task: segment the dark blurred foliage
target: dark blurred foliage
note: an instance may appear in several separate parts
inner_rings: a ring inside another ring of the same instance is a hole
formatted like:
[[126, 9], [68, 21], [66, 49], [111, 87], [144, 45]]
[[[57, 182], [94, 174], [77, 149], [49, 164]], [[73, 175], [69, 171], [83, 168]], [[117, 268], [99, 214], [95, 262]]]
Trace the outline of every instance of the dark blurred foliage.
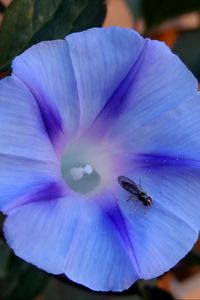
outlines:
[[[59, 0], [55, 1], [51, 0], [14, 0], [6, 11], [5, 18], [0, 29], [0, 69], [4, 69], [9, 66], [11, 60], [15, 56], [31, 45], [42, 40], [49, 39], [63, 38], [67, 34], [71, 32], [80, 31], [88, 28], [102, 25], [106, 12], [105, 0]], [[171, 295], [158, 287], [157, 280], [147, 281], [140, 281], [125, 291], [120, 293], [99, 293], [93, 292], [86, 288], [72, 282], [63, 276], [59, 276], [55, 277], [40, 270], [16, 257], [6, 244], [3, 237], [2, 229], [2, 225], [4, 217], [1, 214], [0, 219], [0, 300], [115, 300], [174, 300]], [[200, 0], [125, 0], [133, 12], [134, 18], [144, 18], [146, 25], [146, 35], [153, 27], [156, 32], [156, 26], [167, 20], [172, 19], [185, 13], [193, 11], [200, 12]], [[200, 80], [200, 29], [191, 30], [178, 31], [177, 37], [172, 47], [174, 52], [178, 54], [196, 76]], [[194, 266], [200, 266], [200, 256], [198, 252], [192, 251], [176, 266], [172, 269], [171, 273], [181, 280], [185, 277], [190, 276], [191, 271]], [[0, 4], [0, 13], [5, 10], [4, 6]]]
[[173, 50], [182, 60], [188, 67], [193, 73], [200, 82], [200, 29], [196, 29], [196, 30], [185, 31], [180, 34], [174, 45]]
[[5, 7], [0, 1], [0, 13], [3, 13], [5, 11]]
[[104, 0], [56, 0], [13, 0], [13, 1], [6, 10], [4, 18], [0, 28], [0, 70], [4, 69], [5, 70], [9, 69], [9, 65], [14, 57], [35, 43], [45, 40], [50, 40], [63, 38], [69, 33], [86, 29], [93, 27], [98, 27], [102, 25], [106, 14], [106, 6]]
[[126, 2], [132, 12], [133, 12], [134, 18], [136, 18], [136, 19], [141, 17], [142, 15], [143, 17], [143, 6], [142, 8], [143, 3], [142, 1], [144, 0], [126, 0]]
[[[191, 12], [195, 12], [199, 13], [199, 21], [200, 19], [200, 1], [198, 0], [161, 0], [142, 0], [140, 4], [141, 4], [141, 10], [143, 14], [146, 24], [146, 30], [147, 32], [153, 28], [156, 30], [156, 25], [160, 25], [163, 21], [171, 20], [177, 18], [182, 15]], [[174, 33], [176, 34], [176, 38], [172, 47], [173, 52], [177, 54], [193, 73], [199, 81], [200, 79], [200, 21], [198, 27], [192, 30], [185, 28], [183, 31], [178, 28], [174, 28]], [[169, 30], [166, 35], [172, 34], [173, 28], [171, 28], [171, 33]], [[184, 26], [184, 24], [181, 25]]]
[[164, 21], [185, 13], [197, 10], [200, 10], [200, 1], [198, 0], [142, 0], [141, 4], [144, 17], [146, 21], [147, 27], [151, 27], [157, 25], [163, 21]]
[[[143, 19], [145, 23], [145, 29], [144, 34], [153, 38], [162, 40], [168, 44], [172, 49], [173, 52], [177, 54], [193, 73], [200, 82], [200, 0], [125, 0], [133, 13], [133, 17], [137, 20], [139, 18]], [[196, 24], [196, 28], [191, 29], [192, 26], [186, 23], [191, 22], [191, 16], [188, 15], [188, 20], [190, 17], [190, 21], [187, 20], [187, 13], [195, 12], [199, 19]], [[182, 19], [181, 27], [177, 19], [184, 15], [186, 25]], [[168, 23], [168, 28], [165, 28], [167, 21]]]

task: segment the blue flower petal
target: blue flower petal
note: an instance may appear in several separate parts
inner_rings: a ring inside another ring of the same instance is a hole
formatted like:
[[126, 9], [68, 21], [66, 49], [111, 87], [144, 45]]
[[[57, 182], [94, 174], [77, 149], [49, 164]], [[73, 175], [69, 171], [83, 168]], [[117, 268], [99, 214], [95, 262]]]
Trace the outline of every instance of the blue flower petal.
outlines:
[[[2, 143], [2, 148], [8, 156], [2, 160], [2, 185], [2, 207], [9, 206], [8, 217], [5, 223], [5, 235], [10, 245], [19, 256], [47, 271], [56, 274], [64, 273], [73, 280], [96, 290], [121, 290], [128, 287], [139, 278], [151, 278], [165, 272], [188, 252], [198, 236], [199, 224], [199, 204], [197, 200], [199, 188], [199, 165], [197, 149], [199, 145], [193, 132], [199, 132], [198, 110], [197, 89], [197, 82], [189, 71], [167, 47], [157, 41], [144, 40], [134, 30], [110, 29], [94, 29], [68, 36], [65, 41], [45, 42], [33, 47], [17, 58], [13, 63], [14, 75], [20, 85], [25, 82], [35, 99], [31, 96], [31, 105], [37, 101], [43, 119], [33, 120], [34, 124], [40, 125], [32, 128], [25, 117], [33, 141], [22, 135], [18, 140], [11, 136], [14, 146], [9, 147], [8, 133], [12, 133], [13, 127], [6, 122], [6, 148]], [[120, 210], [115, 207], [100, 207], [100, 202], [96, 202], [91, 199], [79, 199], [74, 196], [59, 198], [59, 190], [54, 182], [57, 175], [54, 150], [46, 135], [46, 130], [56, 151], [65, 138], [83, 134], [91, 124], [91, 128], [87, 133], [94, 134], [97, 138], [106, 134], [119, 141], [129, 162], [126, 174], [116, 174], [116, 186], [118, 175], [127, 175], [136, 182], [141, 181], [142, 187], [154, 200], [150, 207], [146, 207], [136, 199], [127, 200], [129, 195], [123, 190], [115, 195], [119, 202]], [[19, 206], [9, 204], [13, 197], [20, 199]], [[26, 196], [27, 190], [31, 193], [25, 202], [21, 196]], [[29, 148], [33, 146], [42, 148], [37, 152]], [[30, 109], [26, 115], [36, 116]], [[14, 116], [19, 119], [19, 112], [14, 112]], [[12, 153], [12, 149], [17, 155], [17, 160]], [[173, 165], [177, 158], [179, 163]], [[20, 182], [16, 181], [19, 174]], [[24, 159], [29, 161], [24, 165]], [[16, 170], [13, 175], [13, 165]], [[46, 159], [42, 159], [45, 152]], [[11, 95], [14, 100], [16, 95]]]
[[[160, 275], [167, 271], [188, 253], [197, 239], [199, 232], [198, 227], [195, 227], [190, 213], [190, 217], [184, 219], [180, 211], [176, 211], [177, 207], [183, 206], [185, 202], [175, 204], [180, 195], [179, 191], [181, 183], [178, 183], [177, 191], [174, 184], [174, 189], [170, 190], [171, 186], [170, 187], [166, 185], [166, 188], [160, 185], [159, 177], [152, 177], [151, 182], [153, 190], [149, 187], [147, 180], [140, 174], [141, 181], [145, 191], [149, 192], [153, 200], [152, 206], [144, 206], [142, 202], [136, 200], [137, 198], [126, 201], [125, 196], [128, 200], [128, 196], [124, 194], [123, 198], [120, 202], [120, 207], [123, 214], [129, 237], [132, 243], [141, 278], [145, 279], [149, 279]], [[156, 189], [160, 191], [159, 195], [151, 192], [156, 190]], [[188, 192], [184, 200], [187, 201], [189, 196]], [[158, 174], [161, 178], [164, 175]]]
[[[128, 87], [123, 83], [128, 76], [129, 78], [129, 73], [137, 69], [137, 62], [143, 49], [145, 43], [143, 38], [139, 34], [132, 30], [117, 28], [106, 28], [102, 29], [96, 28], [79, 33], [72, 34], [66, 37], [67, 44], [68, 44], [77, 85], [80, 104], [80, 126], [82, 130], [88, 127], [89, 124], [96, 119], [98, 114], [103, 112], [108, 109], [117, 110], [121, 103], [121, 85], [123, 86], [123, 90]], [[105, 118], [106, 123], [109, 123], [109, 118]], [[95, 135], [98, 134], [96, 130]]]
[[[200, 130], [200, 120], [199, 116], [200, 110], [200, 95], [197, 93], [196, 97], [183, 101], [175, 108], [164, 113], [153, 121], [137, 130], [132, 133], [131, 139], [124, 138], [123, 143], [126, 145], [124, 153], [121, 154], [125, 162], [123, 173], [125, 175], [131, 174], [130, 176], [137, 184], [141, 180], [142, 184], [147, 192], [161, 205], [166, 212], [172, 213], [189, 224], [199, 229], [200, 223], [200, 203], [199, 199], [200, 181], [200, 161], [199, 157], [200, 141], [198, 134]], [[127, 152], [130, 148], [134, 149], [134, 152]]]
[[26, 87], [19, 81], [11, 77], [5, 79], [0, 81], [0, 130], [1, 134], [0, 145], [0, 209], [2, 209], [11, 202], [31, 191], [42, 186], [50, 181], [51, 183], [58, 176], [56, 155], [47, 135], [36, 103], [32, 95]]
[[[139, 132], [135, 147], [139, 147], [144, 145], [144, 150], [148, 153], [149, 147], [153, 147], [156, 152], [144, 155], [139, 155], [131, 161], [130, 156], [127, 164], [128, 168], [123, 171], [122, 175], [126, 175], [136, 183], [141, 182], [142, 189], [153, 199], [152, 206], [146, 207], [136, 197], [127, 202], [130, 193], [122, 192], [120, 199], [121, 207], [129, 234], [133, 244], [140, 271], [142, 278], [148, 279], [159, 275], [166, 271], [178, 262], [191, 249], [199, 234], [200, 218], [200, 203], [199, 199], [200, 181], [200, 161], [197, 160], [198, 156], [199, 143], [198, 138], [193, 134], [199, 132], [200, 123], [199, 118], [199, 103], [195, 106], [193, 101], [187, 101], [188, 105], [185, 105], [185, 114], [182, 115], [182, 110], [178, 108], [177, 112], [168, 112], [166, 115], [170, 117], [167, 123], [165, 117], [157, 123], [156, 119], [150, 131], [145, 136], [145, 130]], [[121, 191], [117, 189], [116, 196], [120, 195]], [[143, 144], [143, 138], [147, 141], [146, 146]], [[159, 155], [159, 150], [161, 154], [166, 149], [165, 155]], [[172, 123], [174, 131], [170, 126]]]
[[65, 139], [72, 135], [75, 129], [77, 128], [79, 120], [79, 101], [77, 93], [76, 83], [66, 41], [58, 40], [57, 41], [43, 42], [36, 45], [27, 50], [13, 61], [13, 72], [17, 78], [20, 78], [32, 92], [40, 108], [46, 129], [53, 144], [59, 150]]
[[[200, 120], [199, 116], [200, 112], [200, 95], [198, 92], [196, 96], [186, 100], [181, 103], [175, 108], [166, 112], [146, 125], [132, 132], [131, 131], [124, 133], [123, 137], [121, 133], [121, 140], [124, 147], [124, 157], [126, 157], [126, 152], [130, 154], [127, 157], [127, 164], [130, 166], [139, 165], [156, 166], [160, 164], [186, 167], [190, 165], [191, 169], [195, 167], [199, 169], [200, 155], [199, 157], [200, 141], [199, 137], [200, 127]], [[133, 150], [131, 155], [131, 149]]]
[[[13, 71], [16, 76], [26, 83], [38, 101], [51, 140], [56, 144], [59, 136], [65, 135], [70, 136], [77, 130], [81, 135], [91, 124], [90, 133], [102, 135], [114, 123], [114, 133], [118, 133], [119, 128], [122, 132], [129, 132], [129, 127], [135, 129], [157, 117], [161, 113], [175, 106], [179, 102], [195, 93], [197, 89], [197, 82], [192, 75], [176, 56], [172, 54], [168, 48], [160, 42], [144, 39], [134, 31], [117, 28], [101, 29], [96, 28], [79, 33], [72, 34], [66, 37], [66, 43], [63, 41], [43, 42], [29, 49], [15, 59], [13, 63]], [[153, 108], [149, 114], [149, 106]]]
[[[198, 83], [192, 74], [176, 55], [172, 54], [168, 47], [162, 43], [157, 41], [153, 41], [146, 39], [146, 43], [143, 52], [141, 52], [140, 60], [138, 60], [137, 68], [133, 68], [133, 77], [129, 84], [128, 89], [125, 85], [125, 89], [124, 93], [120, 90], [122, 97], [120, 99], [123, 106], [122, 112], [117, 108], [118, 113], [116, 122], [110, 122], [110, 128], [105, 129], [109, 136], [116, 137], [120, 142], [121, 140], [132, 146], [138, 143], [134, 140], [135, 135], [139, 134], [139, 130], [144, 126], [154, 122], [155, 119], [162, 118], [162, 114], [163, 114], [179, 105], [186, 100], [193, 97], [197, 94]], [[104, 111], [100, 117], [99, 122], [105, 122], [105, 117], [112, 119], [112, 114], [109, 114]], [[143, 138], [144, 143], [146, 143], [146, 138]], [[113, 107], [117, 104], [113, 101]]]
[[48, 272], [55, 274], [65, 273], [69, 278], [90, 288], [96, 290], [122, 290], [129, 287], [139, 277], [135, 269], [125, 248], [119, 232], [116, 228], [114, 223], [95, 202], [91, 202], [91, 199], [81, 200], [74, 196], [50, 201], [42, 201], [35, 203], [27, 204], [18, 208], [11, 210], [5, 222], [4, 229], [6, 239], [17, 255], [32, 263]]

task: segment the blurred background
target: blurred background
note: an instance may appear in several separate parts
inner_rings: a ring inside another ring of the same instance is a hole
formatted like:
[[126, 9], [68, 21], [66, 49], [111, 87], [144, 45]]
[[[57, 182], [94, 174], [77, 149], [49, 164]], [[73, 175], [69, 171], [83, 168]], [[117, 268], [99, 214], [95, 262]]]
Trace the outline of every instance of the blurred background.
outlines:
[[[55, 1], [49, 0], [0, 0], [0, 77], [2, 78], [10, 73], [10, 63], [14, 57], [25, 49], [42, 40], [63, 38], [66, 34], [97, 26], [118, 26], [135, 29], [144, 36], [163, 41], [177, 54], [193, 73], [200, 82], [200, 0], [100, 0], [59, 0]], [[147, 281], [140, 281], [122, 293], [96, 293], [74, 283], [61, 276], [57, 277], [49, 275], [26, 263], [15, 256], [5, 243], [2, 231], [4, 216], [0, 214], [0, 300], [96, 300], [100, 299], [113, 300], [165, 300], [169, 299], [192, 300], [200, 300], [200, 243], [198, 242], [190, 253], [176, 266], [169, 272], [155, 280]]]

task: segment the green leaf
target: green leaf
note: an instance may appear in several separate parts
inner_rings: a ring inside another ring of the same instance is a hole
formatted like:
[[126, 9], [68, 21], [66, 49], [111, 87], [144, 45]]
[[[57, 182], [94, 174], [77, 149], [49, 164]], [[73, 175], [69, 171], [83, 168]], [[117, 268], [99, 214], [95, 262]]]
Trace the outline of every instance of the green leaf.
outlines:
[[95, 292], [82, 286], [76, 284], [68, 280], [63, 277], [62, 282], [58, 279], [54, 278], [50, 279], [50, 280], [47, 287], [44, 292], [43, 295], [44, 300], [84, 300], [82, 299], [89, 300], [147, 300], [141, 296], [137, 294], [128, 293], [128, 291], [116, 293], [109, 293]]
[[101, 26], [106, 14], [106, 8], [104, 0], [48, 0], [48, 6], [46, 0], [14, 0], [7, 10], [6, 13], [5, 18], [0, 29], [0, 39], [1, 43], [0, 48], [0, 69], [4, 68], [11, 62], [13, 58], [27, 48], [36, 43], [45, 40], [64, 38], [68, 33], [82, 30], [96, 26]]
[[6, 277], [7, 273], [8, 266], [10, 257], [11, 255], [11, 251], [4, 241], [2, 240], [0, 240], [0, 279], [4, 279]]
[[42, 271], [23, 261], [13, 255], [10, 262], [10, 266], [9, 273], [7, 279], [7, 286], [4, 292], [4, 298], [2, 299], [9, 300], [32, 300], [42, 292], [46, 285], [48, 281], [48, 275]]
[[59, 7], [54, 16], [41, 30], [37, 32], [29, 44], [29, 46], [37, 43], [42, 40], [62, 39], [71, 32], [81, 31], [82, 30], [96, 26], [101, 26], [102, 23], [105, 17], [106, 9], [103, 0], [64, 0]]
[[90, 0], [88, 0], [83, 11], [81, 12], [79, 16], [75, 21], [72, 28], [71, 32], [76, 32], [88, 29], [94, 27], [101, 27], [106, 15], [106, 8], [105, 1], [99, 0], [94, 0], [96, 1]]
[[46, 23], [52, 18], [54, 14], [62, 0], [48, 0], [48, 7], [46, 0], [14, 0], [11, 4], [6, 11], [5, 17], [3, 22], [0, 28], [0, 69], [10, 63], [11, 59], [22, 51], [27, 45], [35, 33]]

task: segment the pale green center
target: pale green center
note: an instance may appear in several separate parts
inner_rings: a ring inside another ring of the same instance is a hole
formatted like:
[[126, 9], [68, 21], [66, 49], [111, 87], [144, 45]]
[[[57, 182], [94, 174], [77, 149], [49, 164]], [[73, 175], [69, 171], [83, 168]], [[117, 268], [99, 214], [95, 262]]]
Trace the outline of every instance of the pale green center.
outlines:
[[95, 145], [87, 141], [83, 142], [74, 143], [67, 149], [62, 157], [61, 165], [62, 173], [64, 179], [69, 187], [74, 191], [80, 194], [92, 193], [100, 189], [104, 185], [106, 181], [110, 180], [112, 168], [111, 163], [111, 156], [108, 152], [105, 144], [101, 145]]
[[100, 183], [100, 176], [94, 168], [90, 165], [85, 162], [78, 161], [74, 160], [63, 159], [62, 162], [62, 173], [65, 180], [71, 189], [79, 193], [84, 194], [88, 193], [94, 190]]

